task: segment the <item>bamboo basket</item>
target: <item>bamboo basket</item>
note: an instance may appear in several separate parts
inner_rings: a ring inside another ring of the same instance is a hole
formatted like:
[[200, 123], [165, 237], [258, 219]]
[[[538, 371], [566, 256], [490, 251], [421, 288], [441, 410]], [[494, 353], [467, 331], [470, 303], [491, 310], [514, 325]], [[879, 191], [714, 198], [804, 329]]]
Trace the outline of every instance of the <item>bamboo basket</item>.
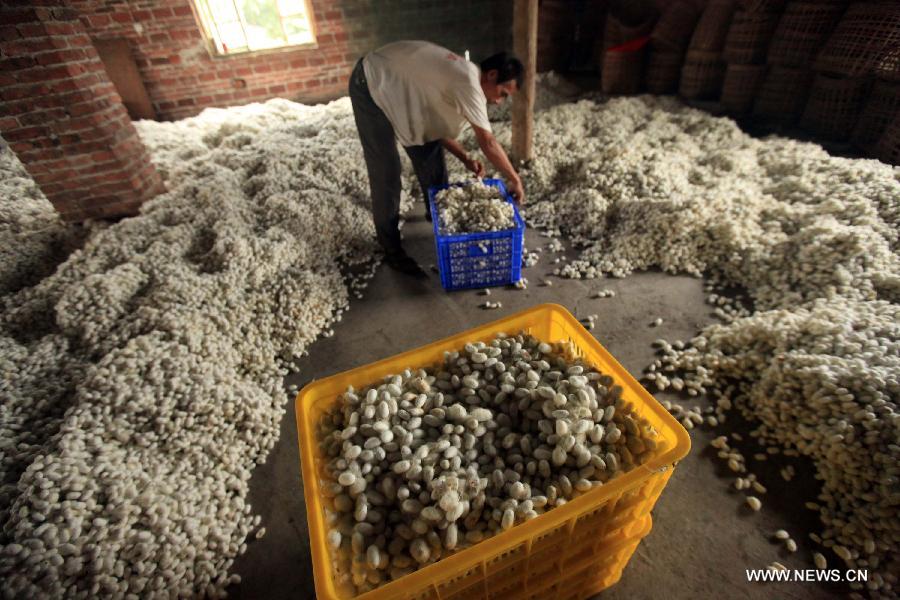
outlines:
[[721, 90], [726, 64], [722, 61], [720, 53], [695, 50], [689, 50], [682, 68], [678, 94], [687, 99], [693, 100], [718, 98]]
[[699, 11], [693, 4], [681, 1], [676, 1], [671, 4], [656, 24], [651, 33], [651, 40], [653, 45], [659, 47], [667, 47], [672, 50], [684, 51], [690, 41], [700, 15]]
[[646, 46], [631, 50], [615, 50], [607, 49], [604, 54], [601, 75], [601, 89], [606, 94], [637, 94], [640, 90]]
[[616, 16], [609, 14], [606, 19], [604, 30], [604, 34], [603, 47], [606, 49], [617, 46], [650, 34], [654, 27], [655, 20], [648, 19], [636, 25], [628, 25], [619, 20]]
[[675, 93], [678, 89], [684, 55], [683, 53], [656, 46], [651, 44], [646, 67], [645, 80], [647, 91], [653, 94], [668, 94]]
[[830, 73], [847, 77], [864, 77], [883, 70], [888, 77], [897, 72], [900, 43], [900, 2], [885, 4], [866, 2], [851, 5], [817, 56], [814, 65], [817, 71]]
[[893, 121], [884, 132], [880, 138], [876, 146], [876, 157], [883, 162], [894, 165], [900, 165], [900, 118], [895, 117]]
[[736, 6], [734, 0], [710, 0], [706, 6], [693, 33], [689, 46], [691, 50], [716, 51], [721, 51], [724, 46], [725, 40]]
[[761, 64], [765, 62], [768, 46], [778, 22], [778, 14], [764, 12], [756, 13], [737, 11], [734, 16], [727, 34], [723, 54], [726, 62], [740, 64]]
[[900, 119], [900, 83], [881, 81], [876, 81], [860, 115], [852, 136], [852, 140], [855, 145], [870, 155], [875, 153], [876, 146], [881, 136], [895, 119]]
[[776, 66], [770, 65], [768, 69], [754, 101], [753, 114], [764, 119], [784, 124], [792, 123], [796, 121], [804, 107], [812, 75], [807, 69]]
[[721, 103], [727, 112], [737, 115], [744, 115], [751, 110], [757, 92], [763, 80], [766, 70], [766, 65], [748, 65], [728, 64], [725, 74], [721, 97]]
[[876, 76], [882, 79], [890, 81], [900, 82], [900, 42], [896, 45], [885, 49], [880, 58], [875, 65], [874, 70]]
[[803, 128], [822, 138], [837, 141], [849, 139], [857, 120], [863, 103], [864, 95], [868, 87], [865, 79], [836, 77], [817, 73], [800, 123]]
[[770, 12], [780, 12], [784, 7], [787, 0], [739, 0], [738, 5], [739, 9], [749, 13]]
[[787, 6], [778, 23], [768, 48], [767, 63], [784, 67], [806, 67], [812, 65], [817, 53], [836, 24], [843, 10], [841, 5], [826, 3], [804, 2], [791, 2]]
[[606, 19], [604, 27], [603, 46], [604, 49], [620, 45], [624, 42], [623, 35], [620, 25], [617, 19], [610, 15], [608, 15]]

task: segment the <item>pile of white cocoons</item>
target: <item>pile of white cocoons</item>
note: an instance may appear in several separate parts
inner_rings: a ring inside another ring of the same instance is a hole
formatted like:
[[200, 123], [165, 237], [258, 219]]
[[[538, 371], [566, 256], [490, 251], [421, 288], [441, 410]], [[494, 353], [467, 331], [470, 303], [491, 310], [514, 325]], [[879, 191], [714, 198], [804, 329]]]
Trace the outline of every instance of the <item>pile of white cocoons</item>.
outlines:
[[[251, 470], [264, 460], [278, 438], [287, 397], [282, 380], [312, 342], [342, 316], [352, 292], [364, 286], [377, 265], [366, 173], [356, 133], [348, 98], [314, 107], [281, 100], [226, 110], [208, 110], [198, 117], [172, 123], [138, 122], [137, 128], [169, 190], [143, 206], [141, 215], [93, 230], [83, 246], [37, 284], [0, 297], [0, 524], [0, 592], [7, 597], [219, 596], [240, 576], [228, 573], [235, 558], [247, 549], [247, 538], [261, 524], [247, 500]], [[20, 252], [21, 267], [3, 269], [14, 289], [35, 258]], [[35, 205], [14, 194], [23, 184], [2, 199], [0, 214]], [[30, 218], [53, 227], [58, 219], [45, 199], [46, 215]]]
[[535, 158], [525, 176], [530, 220], [559, 231], [580, 250], [577, 259], [559, 269], [559, 274], [576, 278], [623, 277], [636, 270], [657, 269], [706, 277], [711, 291], [740, 290], [733, 304], [717, 293], [709, 297], [723, 323], [708, 327], [669, 357], [667, 376], [683, 379], [685, 392], [705, 391], [717, 398], [720, 414], [739, 410], [754, 429], [750, 453], [765, 451], [783, 467], [811, 468], [822, 487], [816, 498], [799, 498], [797, 511], [808, 501], [819, 513], [821, 528], [809, 544], [850, 568], [870, 569], [868, 590], [895, 596], [900, 560], [900, 169], [874, 160], [833, 157], [818, 145], [772, 136], [760, 139], [747, 136], [731, 119], [714, 117], [668, 98], [632, 97], [599, 102], [585, 101], [557, 106], [541, 113], [535, 124]]
[[622, 397], [622, 387], [611, 378], [575, 358], [569, 342], [550, 345], [523, 333], [510, 338], [501, 333], [488, 343], [471, 342], [460, 352], [448, 352], [438, 368], [408, 369], [364, 390], [347, 389], [319, 424], [320, 447], [328, 462], [324, 493], [329, 499], [330, 541], [338, 580], [361, 594], [562, 504], [621, 475], [652, 457], [657, 446], [657, 433]]
[[499, 231], [514, 228], [515, 224], [513, 206], [505, 200], [497, 187], [477, 181], [463, 185], [453, 185], [435, 194], [434, 199], [437, 206], [440, 220], [440, 229], [443, 234], [455, 234]]

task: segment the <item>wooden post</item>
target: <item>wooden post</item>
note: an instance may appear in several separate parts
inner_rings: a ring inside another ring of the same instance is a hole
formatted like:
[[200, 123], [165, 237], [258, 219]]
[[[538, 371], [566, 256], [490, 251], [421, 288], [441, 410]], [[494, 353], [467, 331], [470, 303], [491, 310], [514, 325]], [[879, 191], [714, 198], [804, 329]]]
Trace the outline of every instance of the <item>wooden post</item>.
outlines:
[[524, 79], [522, 89], [513, 96], [512, 113], [512, 155], [515, 162], [532, 160], [533, 156], [533, 108], [535, 92], [535, 81], [537, 50], [538, 0], [514, 0], [513, 30], [514, 42], [514, 52], [524, 65]]

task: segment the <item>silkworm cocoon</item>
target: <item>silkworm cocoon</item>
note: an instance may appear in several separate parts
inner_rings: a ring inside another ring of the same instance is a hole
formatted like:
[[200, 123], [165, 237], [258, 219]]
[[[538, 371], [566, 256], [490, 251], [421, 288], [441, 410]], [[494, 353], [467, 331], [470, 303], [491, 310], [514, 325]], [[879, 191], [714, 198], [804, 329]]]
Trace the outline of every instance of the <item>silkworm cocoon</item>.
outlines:
[[456, 547], [458, 540], [458, 528], [456, 523], [450, 523], [445, 531], [444, 544], [444, 548], [448, 550], [452, 550]]
[[493, 415], [490, 410], [483, 408], [476, 408], [468, 413], [478, 421], [483, 422], [488, 421], [492, 419]]
[[376, 545], [370, 545], [366, 552], [366, 563], [370, 569], [378, 569], [381, 562], [381, 553], [379, 549]]
[[479, 530], [470, 530], [466, 532], [465, 536], [465, 540], [471, 543], [476, 543], [481, 541], [484, 539], [484, 535], [483, 531]]
[[410, 545], [410, 553], [412, 557], [417, 563], [422, 564], [427, 563], [431, 555], [431, 550], [425, 539], [421, 538], [416, 538]]
[[342, 537], [340, 532], [336, 530], [330, 530], [327, 535], [328, 545], [334, 550], [338, 549], [341, 545]]
[[835, 545], [832, 549], [838, 557], [845, 561], [849, 561], [853, 558], [850, 552], [846, 547], [839, 545]]
[[574, 486], [577, 491], [582, 492], [586, 492], [590, 490], [593, 486], [590, 480], [584, 478], [577, 480]]

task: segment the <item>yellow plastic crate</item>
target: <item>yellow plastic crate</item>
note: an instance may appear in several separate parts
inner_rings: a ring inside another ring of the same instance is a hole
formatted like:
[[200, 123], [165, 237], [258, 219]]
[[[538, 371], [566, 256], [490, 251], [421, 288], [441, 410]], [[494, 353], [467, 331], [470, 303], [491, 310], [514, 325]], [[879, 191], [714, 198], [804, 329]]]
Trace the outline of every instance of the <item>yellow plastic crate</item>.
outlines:
[[513, 335], [523, 331], [546, 342], [572, 341], [581, 358], [612, 377], [624, 388], [622, 397], [634, 406], [635, 413], [649, 422], [658, 432], [656, 455], [641, 466], [540, 516], [358, 597], [362, 600], [427, 600], [525, 598], [583, 598], [615, 584], [640, 541], [651, 529], [650, 512], [672, 473], [675, 463], [688, 454], [691, 440], [684, 428], [630, 375], [564, 307], [554, 304], [542, 304], [499, 320], [365, 366], [310, 383], [297, 396], [295, 404], [304, 491], [317, 597], [323, 600], [354, 598], [353, 590], [338, 586], [334, 580], [331, 556], [326, 543], [325, 498], [319, 490], [325, 475], [316, 437], [316, 424], [322, 415], [351, 384], [359, 390], [406, 368], [420, 368], [442, 364], [444, 351], [460, 350], [467, 341], [491, 341], [499, 331]]

